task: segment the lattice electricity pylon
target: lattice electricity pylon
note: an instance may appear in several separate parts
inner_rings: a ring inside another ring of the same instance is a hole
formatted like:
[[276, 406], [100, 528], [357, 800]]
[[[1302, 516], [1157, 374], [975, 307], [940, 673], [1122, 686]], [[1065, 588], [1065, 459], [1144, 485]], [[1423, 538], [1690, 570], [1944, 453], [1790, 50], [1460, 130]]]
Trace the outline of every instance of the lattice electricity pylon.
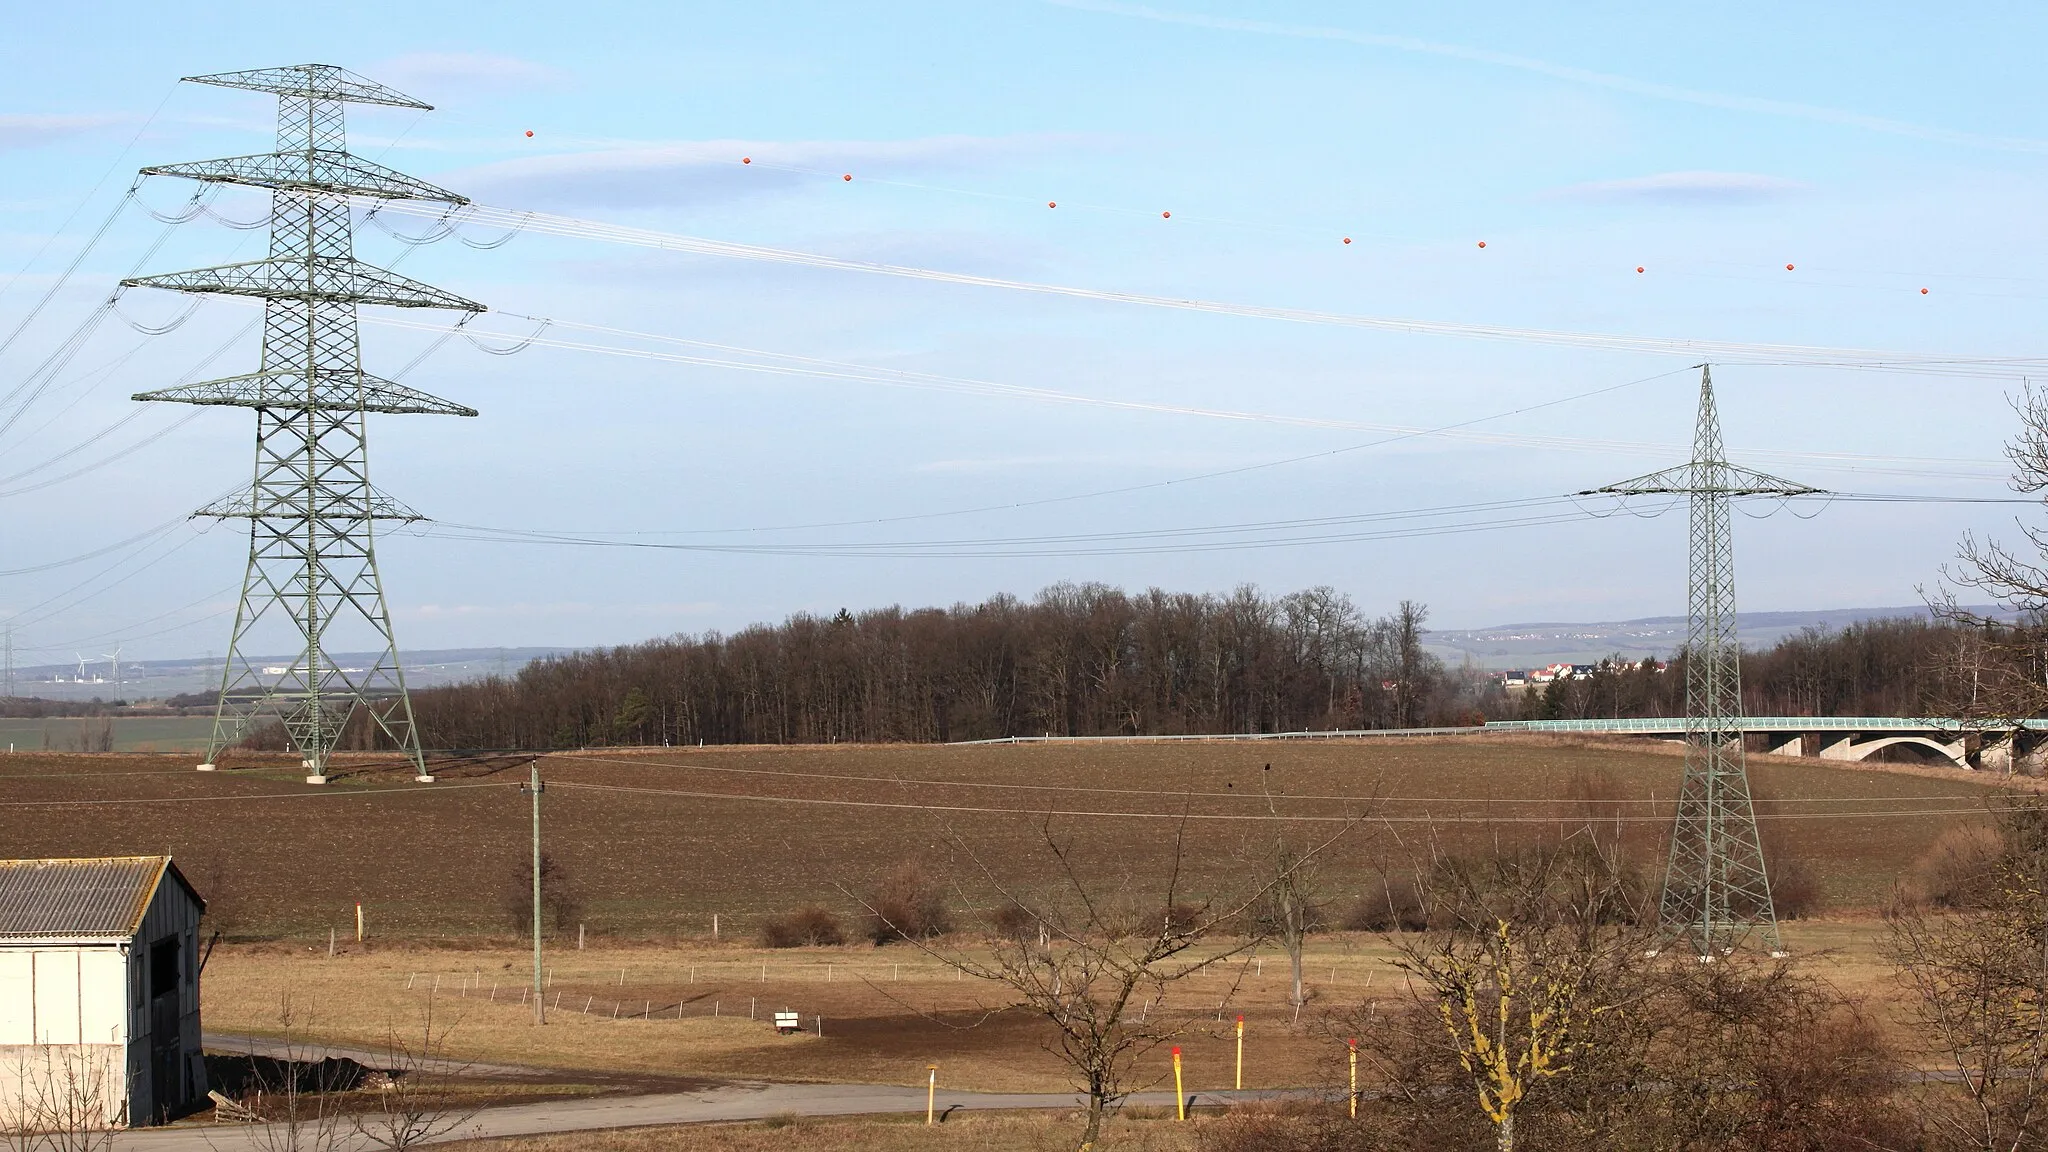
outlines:
[[[483, 312], [477, 303], [359, 261], [352, 252], [352, 198], [434, 201], [459, 208], [466, 198], [346, 152], [343, 107], [350, 102], [427, 110], [430, 106], [332, 65], [301, 65], [185, 78], [191, 82], [270, 93], [279, 97], [278, 141], [275, 153], [145, 168], [142, 173], [269, 189], [272, 201], [269, 256], [262, 260], [127, 280], [122, 285], [255, 297], [265, 302], [261, 365], [256, 373], [135, 395], [136, 400], [254, 408], [257, 419], [256, 462], [252, 487], [193, 515], [250, 522], [250, 550], [204, 770], [259, 717], [276, 716], [314, 783], [324, 783], [335, 743], [360, 708], [429, 781], [374, 551], [375, 522], [423, 519], [370, 485], [365, 417], [367, 413], [477, 415], [474, 410], [363, 372], [356, 319], [359, 304]], [[276, 617], [290, 620], [299, 648], [287, 668], [263, 667], [254, 659], [257, 627]], [[339, 625], [363, 634], [375, 655], [364, 669], [345, 668], [330, 653]]]
[[1780, 947], [1768, 876], [1746, 776], [1733, 563], [1730, 500], [1737, 497], [1811, 495], [1820, 490], [1731, 464], [1726, 460], [1708, 366], [1703, 365], [1693, 459], [1686, 464], [1579, 495], [1686, 495], [1690, 503], [1689, 629], [1686, 653], [1686, 762], [1659, 908], [1659, 926], [1671, 936], [1691, 939], [1703, 957], [1727, 953], [1755, 932], [1773, 953]]

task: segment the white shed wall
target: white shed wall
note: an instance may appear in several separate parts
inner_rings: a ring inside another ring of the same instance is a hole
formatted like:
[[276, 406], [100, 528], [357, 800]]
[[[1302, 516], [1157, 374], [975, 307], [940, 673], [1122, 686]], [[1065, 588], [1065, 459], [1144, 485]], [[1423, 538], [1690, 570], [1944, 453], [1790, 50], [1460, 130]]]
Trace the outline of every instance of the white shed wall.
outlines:
[[0, 1125], [46, 1127], [74, 1125], [118, 1126], [127, 1120], [128, 979], [126, 946], [111, 944], [0, 947]]
[[0, 948], [0, 1045], [126, 1044], [128, 1037], [127, 950], [118, 944], [82, 946]]

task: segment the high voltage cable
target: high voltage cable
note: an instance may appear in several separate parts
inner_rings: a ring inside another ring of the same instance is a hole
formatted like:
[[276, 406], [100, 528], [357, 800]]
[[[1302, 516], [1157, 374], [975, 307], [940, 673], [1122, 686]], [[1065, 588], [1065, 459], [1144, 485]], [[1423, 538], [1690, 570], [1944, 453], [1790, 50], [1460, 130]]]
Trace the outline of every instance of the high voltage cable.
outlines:
[[[0, 492], [0, 498], [36, 491], [80, 476], [133, 454], [192, 422], [202, 413], [195, 410], [130, 445], [91, 464], [37, 484]], [[78, 444], [17, 473], [0, 478], [0, 484], [12, 483], [53, 465], [75, 454], [148, 412], [146, 408], [138, 408]], [[190, 383], [235, 345], [261, 325], [259, 318], [245, 325], [223, 341], [197, 364], [176, 381], [173, 387]], [[109, 367], [110, 371], [142, 348], [139, 344], [137, 348]]]
[[[847, 380], [884, 385], [1204, 418], [1331, 429], [1384, 432], [1396, 439], [1424, 437], [1562, 450], [1663, 456], [1677, 448], [1667, 445], [1573, 437], [1467, 431], [1471, 425], [1564, 402], [1554, 401], [1522, 408], [1509, 413], [1429, 429], [1363, 421], [1276, 414], [1095, 397], [1045, 388], [850, 363], [557, 319], [500, 313], [540, 325], [575, 329], [627, 338], [718, 350], [790, 362], [770, 363], [675, 353], [545, 337], [538, 330], [523, 336], [465, 330], [466, 321], [451, 326], [393, 316], [364, 316], [363, 323], [441, 334], [442, 340], [459, 331], [475, 341], [479, 335], [499, 335], [516, 343], [514, 349], [533, 346], [775, 375]], [[1742, 456], [1763, 459], [1795, 459], [1842, 470], [1978, 479], [1991, 474], [1987, 471], [1879, 468], [1866, 463], [1891, 460], [1922, 461], [1932, 464], [1967, 464], [1938, 458], [1884, 457], [1847, 453], [1749, 451]], [[1690, 369], [1684, 367], [1629, 383], [1642, 383]], [[1566, 399], [1582, 398], [1629, 385], [1616, 385]]]
[[[104, 237], [136, 194], [136, 186], [131, 186], [128, 192], [113, 208], [105, 219], [37, 303], [33, 305], [5, 339], [0, 339], [0, 356], [5, 354], [55, 297], [59, 294], [82, 263]], [[0, 405], [7, 403], [15, 394], [11, 392], [5, 397], [0, 397]]]
[[1195, 553], [1319, 545], [1452, 535], [1514, 527], [1542, 526], [1592, 518], [1583, 513], [1567, 513], [1379, 532], [1366, 532], [1277, 539], [1124, 546], [1014, 546], [936, 541], [838, 545], [680, 544], [521, 534], [455, 525], [446, 526], [451, 530], [424, 529], [420, 535], [440, 539], [722, 554], [861, 558], [959, 559], [1058, 556], [1148, 555]]
[[167, 88], [164, 95], [91, 187], [53, 233], [48, 236], [25, 264], [10, 277], [5, 285], [0, 285], [0, 296], [4, 296], [66, 230], [119, 167], [123, 158], [130, 152], [152, 125], [178, 88], [175, 83]]
[[[1576, 503], [1570, 495], [1312, 519], [1114, 532], [1051, 534], [1034, 536], [891, 541], [772, 543], [689, 543], [622, 539], [441, 522], [418, 532], [428, 538], [486, 542], [722, 554], [865, 558], [988, 558], [1037, 556], [1156, 555], [1308, 546], [1453, 535], [1606, 518], [1579, 508], [1572, 512], [1542, 513], [1542, 508]], [[1273, 537], [1267, 534], [1304, 528], [1444, 517], [1470, 512], [1527, 512], [1531, 514], [1380, 530]], [[1924, 497], [1907, 494], [1849, 494], [1841, 500], [1889, 503], [2035, 503], [2031, 498]], [[1192, 537], [1235, 535], [1236, 539], [1184, 541]], [[1661, 515], [1671, 504], [1646, 515]]]
[[[1786, 344], [1660, 338], [1351, 314], [1087, 288], [842, 258], [802, 251], [704, 238], [553, 214], [471, 205], [458, 215], [490, 226], [513, 227], [566, 238], [589, 239], [689, 254], [801, 266], [1157, 308], [1383, 331], [1701, 358], [1717, 361], [1896, 371], [2005, 379], [2048, 369], [2048, 357], [1986, 358]], [[382, 210], [438, 219], [441, 211], [400, 201], [384, 205]]]
[[6, 570], [0, 570], [0, 577], [6, 577], [43, 572], [97, 558], [110, 552], [117, 551], [172, 530], [188, 522], [189, 517], [181, 516], [118, 542], [61, 560]]
[[[114, 311], [122, 290], [117, 288], [38, 366], [0, 400], [0, 411], [12, 405], [12, 411], [0, 420], [0, 438], [4, 438], [75, 356], [106, 316]], [[131, 275], [140, 270], [168, 240], [177, 224], [168, 225], [131, 268]], [[14, 332], [16, 337], [35, 316], [33, 311]], [[201, 194], [195, 192], [193, 199], [196, 203]]]

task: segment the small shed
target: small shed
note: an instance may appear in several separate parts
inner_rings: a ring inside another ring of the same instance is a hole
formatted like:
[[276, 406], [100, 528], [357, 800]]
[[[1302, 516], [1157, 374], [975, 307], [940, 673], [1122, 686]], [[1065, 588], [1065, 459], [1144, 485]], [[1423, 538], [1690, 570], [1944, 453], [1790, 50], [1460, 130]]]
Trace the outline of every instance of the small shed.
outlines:
[[156, 1124], [187, 1113], [205, 1101], [208, 1087], [202, 1055], [198, 973], [199, 926], [205, 903], [168, 856], [76, 859], [0, 860], [0, 1126], [72, 1129]]

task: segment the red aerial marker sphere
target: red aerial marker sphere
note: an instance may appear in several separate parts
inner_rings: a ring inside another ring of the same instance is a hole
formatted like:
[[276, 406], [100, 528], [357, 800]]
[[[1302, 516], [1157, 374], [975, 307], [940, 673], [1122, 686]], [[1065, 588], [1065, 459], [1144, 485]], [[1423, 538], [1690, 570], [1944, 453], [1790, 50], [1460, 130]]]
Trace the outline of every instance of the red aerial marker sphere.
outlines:
[[1486, 248], [1487, 245], [1485, 241], [1480, 241], [1476, 244], [1478, 248], [1482, 249]]
[[1171, 214], [1170, 211], [1162, 211], [1162, 218], [1170, 218]]
[[751, 164], [751, 157], [742, 157], [742, 164]]
[[1348, 245], [1352, 243], [1352, 239], [1349, 237], [1343, 237], [1343, 244]]
[[850, 182], [852, 178], [850, 174], [846, 174], [841, 178], [845, 181]]
[[1794, 264], [1789, 263], [1784, 266], [1787, 271], [1794, 271]]
[[1643, 266], [1637, 266], [1636, 272], [1640, 274], [1644, 272], [1645, 270]]
[[1056, 208], [1057, 206], [1056, 202], [1052, 201], [1048, 201], [1047, 204], [1048, 208]]
[[1925, 295], [1929, 294], [1929, 289], [1924, 287], [1920, 290], [1920, 294]]
[[533, 130], [526, 130], [525, 134], [527, 138], [532, 138], [535, 134]]

